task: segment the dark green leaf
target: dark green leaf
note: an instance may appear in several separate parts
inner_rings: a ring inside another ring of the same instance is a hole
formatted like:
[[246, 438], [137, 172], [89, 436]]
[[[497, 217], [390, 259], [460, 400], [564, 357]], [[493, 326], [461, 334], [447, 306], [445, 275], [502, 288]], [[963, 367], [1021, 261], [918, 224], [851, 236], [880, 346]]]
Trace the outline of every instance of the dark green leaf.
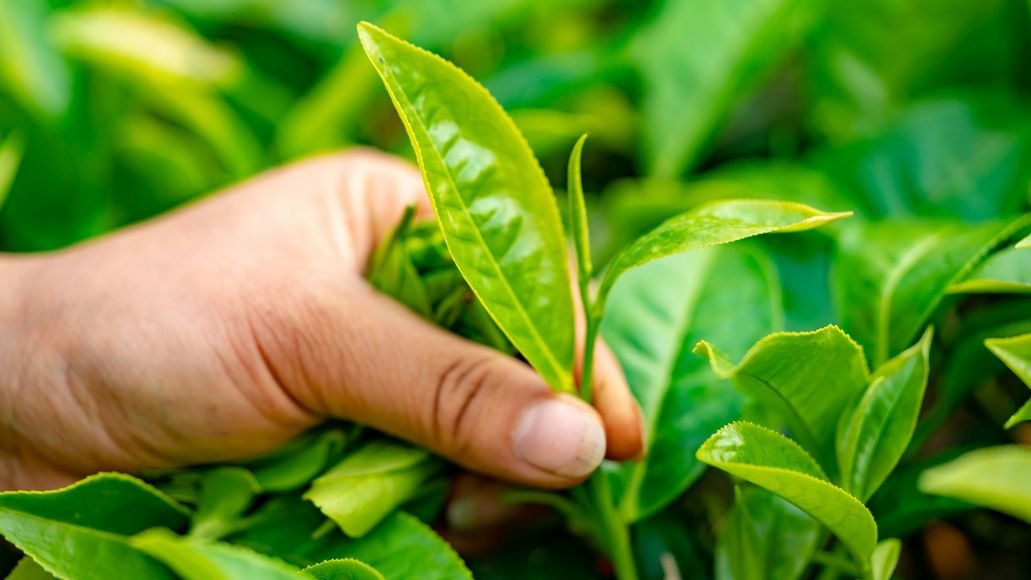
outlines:
[[205, 474], [200, 490], [197, 507], [192, 519], [190, 534], [199, 538], [218, 539], [232, 531], [238, 523], [239, 518], [251, 505], [255, 497], [261, 490], [259, 483], [251, 472], [244, 468], [233, 466], [217, 467]]
[[929, 374], [929, 352], [932, 332], [929, 328], [918, 343], [883, 365], [872, 374], [869, 384], [862, 396], [843, 413], [837, 429], [836, 449], [842, 487], [865, 501], [877, 490], [904, 454], [916, 426]]
[[383, 580], [384, 576], [370, 566], [356, 559], [335, 559], [321, 562], [305, 568], [302, 572], [319, 580]]
[[551, 188], [533, 154], [506, 114], [480, 85], [450, 63], [364, 23], [359, 28], [359, 36], [370, 59], [383, 80], [411, 138], [436, 213], [454, 261], [477, 296], [514, 345], [554, 389], [572, 392], [573, 318], [571, 288], [560, 218]]
[[11, 572], [6, 576], [6, 580], [54, 580], [57, 578], [48, 572], [41, 566], [29, 557], [23, 557]]
[[347, 437], [343, 429], [330, 427], [326, 429], [321, 429], [305, 435], [292, 442], [273, 454], [245, 465], [251, 471], [264, 492], [281, 492], [294, 490], [309, 483], [326, 469], [329, 464], [344, 447]]
[[134, 478], [119, 474], [103, 474], [90, 477], [62, 490], [39, 492], [0, 492], [0, 534], [39, 563], [49, 572], [61, 577], [103, 577], [172, 578], [171, 574], [164, 566], [133, 547], [128, 536], [152, 527], [183, 528], [189, 520], [185, 510], [155, 489]]
[[388, 580], [400, 580], [410, 578], [420, 578], [426, 580], [442, 580], [471, 579], [471, 575], [463, 562], [450, 546], [427, 526], [408, 514], [396, 513], [364, 537], [340, 546], [342, 556], [352, 557], [366, 563], [376, 569]]
[[0, 207], [1, 209], [16, 175], [24, 152], [24, 140], [20, 133], [12, 132], [6, 136], [0, 144]]
[[[603, 335], [619, 360], [644, 416], [647, 451], [645, 460], [622, 464], [617, 473], [623, 487], [620, 510], [629, 522], [653, 514], [675, 498], [702, 473], [704, 466], [695, 458], [695, 450], [715, 430], [738, 417], [742, 400], [726, 382], [715, 377], [704, 360], [692, 354], [691, 349], [703, 336], [718, 341], [736, 355], [742, 355], [750, 345], [778, 327], [781, 320], [778, 281], [767, 256], [755, 247], [732, 247], [728, 246], [673, 256], [652, 262], [627, 274], [614, 288], [610, 307], [601, 327]], [[744, 308], [751, 314], [730, 326], [726, 321]]]
[[704, 443], [698, 452], [699, 460], [759, 486], [780, 496], [802, 509], [836, 534], [860, 562], [867, 563], [874, 550], [877, 539], [877, 528], [872, 516], [861, 502], [829, 481], [815, 460], [793, 441], [771, 430], [746, 422], [737, 422], [726, 426]]
[[1017, 248], [1009, 248], [993, 254], [980, 264], [961, 282], [949, 286], [948, 291], [952, 293], [994, 293], [1031, 294], [1031, 252]]

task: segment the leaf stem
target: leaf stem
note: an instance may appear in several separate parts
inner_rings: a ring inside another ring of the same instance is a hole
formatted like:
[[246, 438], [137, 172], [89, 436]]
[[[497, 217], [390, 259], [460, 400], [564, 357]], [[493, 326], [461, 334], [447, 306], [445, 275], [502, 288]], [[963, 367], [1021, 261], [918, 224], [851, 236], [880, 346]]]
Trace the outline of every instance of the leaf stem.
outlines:
[[608, 551], [619, 580], [637, 580], [638, 576], [635, 562], [631, 548], [628, 528], [620, 517], [615, 508], [607, 475], [603, 470], [599, 470], [592, 476], [588, 482], [593, 500], [596, 507]]

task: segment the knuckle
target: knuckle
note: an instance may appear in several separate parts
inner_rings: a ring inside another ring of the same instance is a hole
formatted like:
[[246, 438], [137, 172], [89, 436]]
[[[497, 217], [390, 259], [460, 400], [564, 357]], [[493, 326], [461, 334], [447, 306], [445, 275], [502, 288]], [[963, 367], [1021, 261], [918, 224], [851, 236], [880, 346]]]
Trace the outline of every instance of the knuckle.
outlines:
[[476, 408], [488, 387], [491, 377], [495, 375], [496, 362], [490, 356], [483, 354], [458, 359], [446, 367], [440, 374], [436, 383], [433, 408], [433, 432], [436, 438], [445, 448], [457, 453], [463, 452], [473, 440], [475, 426], [473, 419], [477, 414]]

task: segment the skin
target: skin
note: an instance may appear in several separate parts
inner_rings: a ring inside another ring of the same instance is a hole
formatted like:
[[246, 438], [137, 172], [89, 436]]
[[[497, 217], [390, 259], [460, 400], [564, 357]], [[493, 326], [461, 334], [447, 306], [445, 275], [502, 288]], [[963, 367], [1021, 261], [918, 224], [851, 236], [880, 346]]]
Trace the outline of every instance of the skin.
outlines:
[[[358, 150], [308, 160], [278, 169], [166, 215], [56, 253], [24, 256], [0, 255], [0, 461], [0, 489], [53, 489], [101, 469], [131, 472], [253, 457], [270, 451], [329, 416], [358, 421], [429, 448], [474, 471], [523, 484], [553, 488], [573, 485], [584, 479], [605, 454], [614, 460], [639, 456], [642, 447], [640, 414], [614, 358], [602, 345], [597, 352], [594, 409], [566, 395], [555, 395], [527, 365], [445, 332], [374, 291], [362, 278], [369, 255], [410, 203], [418, 204], [423, 218], [431, 215], [420, 175], [410, 164], [378, 153]], [[553, 457], [540, 456], [581, 422], [605, 434], [600, 444], [564, 458], [557, 447]], [[577, 421], [527, 421], [528, 410], [548, 401], [557, 403], [535, 417], [572, 417]], [[538, 461], [527, 460], [529, 445]]]

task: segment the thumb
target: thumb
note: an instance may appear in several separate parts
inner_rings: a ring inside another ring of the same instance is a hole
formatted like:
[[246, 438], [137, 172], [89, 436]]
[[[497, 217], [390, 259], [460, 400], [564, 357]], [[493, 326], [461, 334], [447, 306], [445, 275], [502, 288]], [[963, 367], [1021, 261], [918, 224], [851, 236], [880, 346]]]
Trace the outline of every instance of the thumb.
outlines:
[[[334, 293], [332, 300], [308, 301], [306, 307], [320, 310], [286, 322], [290, 327], [262, 334], [278, 338], [280, 356], [269, 356], [270, 363], [287, 361], [285, 368], [271, 369], [293, 396], [314, 411], [362, 423], [431, 449], [465, 467], [497, 477], [529, 485], [554, 488], [574, 485], [591, 473], [605, 456], [605, 433], [598, 412], [572, 395], [554, 393], [530, 367], [515, 359], [463, 339], [425, 321], [365, 283], [356, 281]], [[301, 335], [303, 339], [281, 339]]]

